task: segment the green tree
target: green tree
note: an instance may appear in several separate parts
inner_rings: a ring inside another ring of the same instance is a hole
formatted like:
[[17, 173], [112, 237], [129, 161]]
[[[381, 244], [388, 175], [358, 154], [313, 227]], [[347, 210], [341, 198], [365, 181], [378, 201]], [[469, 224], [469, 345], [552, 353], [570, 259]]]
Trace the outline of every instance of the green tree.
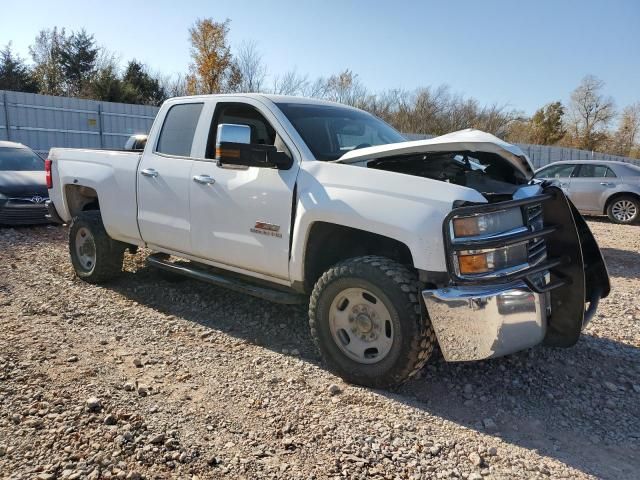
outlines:
[[121, 102], [125, 101], [125, 87], [123, 81], [119, 78], [117, 70], [113, 65], [107, 65], [97, 71], [91, 81], [87, 86], [85, 90], [87, 96], [94, 99], [98, 100], [114, 102]]
[[64, 94], [65, 88], [65, 73], [63, 69], [62, 54], [67, 38], [64, 28], [60, 30], [55, 27], [52, 29], [42, 29], [37, 36], [33, 45], [29, 47], [30, 54], [34, 63], [33, 75], [39, 87], [39, 93], [53, 95], [60, 95]]
[[38, 91], [38, 86], [29, 69], [22, 58], [12, 52], [11, 43], [8, 43], [0, 52], [0, 89], [34, 93]]
[[144, 65], [134, 59], [129, 62], [122, 78], [125, 98], [127, 102], [139, 104], [158, 105], [162, 103], [167, 97], [167, 93], [161, 84], [159, 79], [150, 75]]
[[65, 38], [59, 56], [62, 71], [64, 75], [66, 94], [73, 96], [78, 95], [79, 93], [94, 74], [96, 70], [96, 65], [99, 49], [96, 45], [93, 35], [90, 35], [83, 29]]
[[565, 113], [564, 107], [560, 101], [556, 101], [548, 104], [536, 111], [530, 120], [531, 138], [530, 143], [545, 145], [552, 145], [556, 143], [565, 136], [566, 130], [563, 121], [563, 117]]

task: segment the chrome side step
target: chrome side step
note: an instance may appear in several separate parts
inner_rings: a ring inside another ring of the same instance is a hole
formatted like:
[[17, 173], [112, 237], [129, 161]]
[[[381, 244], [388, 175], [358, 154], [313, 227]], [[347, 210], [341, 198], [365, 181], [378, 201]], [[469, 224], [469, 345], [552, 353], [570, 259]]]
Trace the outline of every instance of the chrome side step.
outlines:
[[238, 292], [247, 294], [276, 303], [285, 304], [302, 304], [307, 301], [307, 297], [296, 292], [254, 284], [235, 276], [215, 272], [206, 270], [206, 266], [198, 268], [191, 265], [198, 265], [190, 262], [189, 266], [176, 264], [166, 259], [166, 255], [160, 254], [147, 256], [147, 264], [153, 267], [158, 268], [194, 279], [202, 281]]

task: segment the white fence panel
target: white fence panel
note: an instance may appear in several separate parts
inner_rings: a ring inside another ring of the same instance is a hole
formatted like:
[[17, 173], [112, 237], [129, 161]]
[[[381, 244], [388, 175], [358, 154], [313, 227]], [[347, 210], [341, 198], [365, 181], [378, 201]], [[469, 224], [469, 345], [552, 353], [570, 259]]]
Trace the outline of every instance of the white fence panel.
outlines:
[[122, 148], [128, 137], [133, 134], [148, 133], [159, 107], [106, 102], [66, 97], [61, 97], [0, 90], [0, 140], [8, 140], [22, 143], [43, 154], [53, 147], [92, 148]]

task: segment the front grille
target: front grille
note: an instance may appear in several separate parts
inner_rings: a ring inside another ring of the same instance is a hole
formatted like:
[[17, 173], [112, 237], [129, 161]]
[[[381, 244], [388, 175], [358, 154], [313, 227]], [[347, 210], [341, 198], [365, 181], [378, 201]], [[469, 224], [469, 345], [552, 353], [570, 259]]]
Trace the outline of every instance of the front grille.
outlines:
[[[535, 232], [542, 230], [544, 227], [543, 211], [541, 203], [523, 207], [524, 211], [524, 219], [530, 231]], [[535, 265], [543, 261], [547, 258], [546, 246], [545, 239], [541, 237], [535, 237], [528, 241], [528, 257], [530, 265]]]
[[9, 198], [9, 204], [14, 206], [29, 205], [44, 205], [45, 201], [50, 199], [47, 196], [36, 194], [35, 193], [30, 195], [22, 195], [14, 197]]
[[8, 205], [3, 208], [0, 208], [0, 224], [9, 225], [26, 225], [44, 223], [48, 223], [49, 221], [45, 216], [48, 212], [46, 207], [44, 205], [34, 204], [22, 206], [10, 206]]

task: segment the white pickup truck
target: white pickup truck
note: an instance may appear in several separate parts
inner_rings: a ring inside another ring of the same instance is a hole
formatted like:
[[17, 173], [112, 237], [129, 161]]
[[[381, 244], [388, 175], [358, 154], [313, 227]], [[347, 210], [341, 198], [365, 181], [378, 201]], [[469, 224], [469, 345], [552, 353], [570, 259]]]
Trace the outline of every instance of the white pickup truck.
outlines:
[[121, 272], [125, 249], [150, 248], [149, 265], [278, 302], [309, 302], [310, 331], [328, 367], [349, 382], [375, 387], [390, 387], [403, 382], [423, 366], [438, 343], [446, 361], [471, 361], [501, 356], [539, 344], [567, 347], [576, 343], [583, 328], [610, 289], [606, 266], [587, 224], [556, 185], [533, 180], [532, 165], [520, 149], [486, 133], [469, 129], [428, 140], [408, 141], [388, 125], [368, 113], [335, 103], [301, 98], [252, 94], [183, 97], [167, 100], [157, 115], [143, 153], [52, 148], [46, 163], [51, 217], [69, 225], [70, 258], [79, 277], [89, 282], [106, 282]]

